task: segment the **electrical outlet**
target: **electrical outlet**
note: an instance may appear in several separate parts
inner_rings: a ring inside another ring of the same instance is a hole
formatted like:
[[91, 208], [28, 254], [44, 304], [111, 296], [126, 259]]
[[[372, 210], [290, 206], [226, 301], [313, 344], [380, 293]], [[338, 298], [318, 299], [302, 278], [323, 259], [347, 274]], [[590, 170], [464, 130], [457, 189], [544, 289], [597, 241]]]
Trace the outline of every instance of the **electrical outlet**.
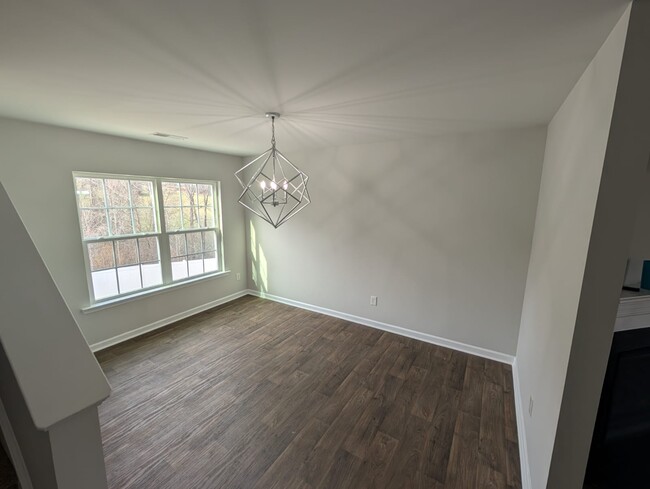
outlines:
[[236, 279], [238, 282], [241, 278], [241, 274], [240, 273], [236, 273]]
[[529, 403], [528, 412], [529, 410], [529, 416], [533, 417], [532, 416], [533, 412], [533, 408], [534, 402], [532, 396], [530, 396]]
[[370, 299], [370, 305], [373, 306], [377, 306], [377, 296], [371, 296]]

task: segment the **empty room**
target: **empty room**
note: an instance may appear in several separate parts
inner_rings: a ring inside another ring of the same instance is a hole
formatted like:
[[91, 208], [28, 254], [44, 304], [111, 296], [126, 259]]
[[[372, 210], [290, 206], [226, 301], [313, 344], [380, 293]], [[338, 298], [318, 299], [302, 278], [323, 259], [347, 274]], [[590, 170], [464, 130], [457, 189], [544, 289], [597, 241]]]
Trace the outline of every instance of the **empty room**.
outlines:
[[650, 341], [650, 239], [646, 239], [650, 174], [650, 3], [645, 0], [456, 1], [140, 0], [2, 0], [0, 12], [0, 489], [601, 489], [647, 488], [650, 428], [646, 390]]

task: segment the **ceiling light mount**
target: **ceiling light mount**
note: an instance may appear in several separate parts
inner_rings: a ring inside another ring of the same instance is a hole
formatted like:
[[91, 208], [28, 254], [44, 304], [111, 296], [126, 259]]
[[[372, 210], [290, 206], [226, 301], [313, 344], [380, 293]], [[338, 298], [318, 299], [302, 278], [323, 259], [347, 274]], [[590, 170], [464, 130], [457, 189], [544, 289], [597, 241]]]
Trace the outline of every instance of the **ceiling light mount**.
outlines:
[[246, 208], [276, 228], [294, 216], [311, 202], [307, 186], [308, 176], [287, 159], [276, 147], [275, 132], [275, 119], [281, 118], [278, 112], [268, 112], [264, 115], [271, 120], [271, 147], [235, 173], [236, 177], [243, 189], [238, 201]]

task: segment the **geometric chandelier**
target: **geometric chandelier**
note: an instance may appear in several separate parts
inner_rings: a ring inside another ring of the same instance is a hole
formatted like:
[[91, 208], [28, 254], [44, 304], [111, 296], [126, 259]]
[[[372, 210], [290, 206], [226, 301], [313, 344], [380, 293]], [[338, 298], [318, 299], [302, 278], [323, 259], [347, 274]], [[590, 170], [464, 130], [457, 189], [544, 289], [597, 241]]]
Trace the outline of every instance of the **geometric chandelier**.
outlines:
[[239, 199], [241, 204], [276, 228], [294, 216], [311, 202], [307, 186], [308, 176], [294, 165], [276, 148], [275, 133], [275, 119], [281, 116], [276, 112], [267, 112], [266, 117], [271, 118], [272, 128], [271, 148], [266, 151], [239, 170], [235, 174], [243, 189]]

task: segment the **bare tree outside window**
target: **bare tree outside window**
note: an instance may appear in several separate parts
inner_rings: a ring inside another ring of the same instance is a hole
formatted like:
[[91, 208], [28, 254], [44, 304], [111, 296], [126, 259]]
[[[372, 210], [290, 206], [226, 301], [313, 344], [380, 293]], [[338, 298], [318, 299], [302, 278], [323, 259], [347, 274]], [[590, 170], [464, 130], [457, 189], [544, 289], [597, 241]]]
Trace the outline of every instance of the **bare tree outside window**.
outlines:
[[216, 247], [215, 200], [214, 202], [215, 190], [214, 185], [201, 183], [187, 182], [172, 182], [162, 181], [163, 203], [167, 232], [180, 232], [170, 237], [170, 247], [172, 263], [172, 277], [174, 281], [219, 270]]

